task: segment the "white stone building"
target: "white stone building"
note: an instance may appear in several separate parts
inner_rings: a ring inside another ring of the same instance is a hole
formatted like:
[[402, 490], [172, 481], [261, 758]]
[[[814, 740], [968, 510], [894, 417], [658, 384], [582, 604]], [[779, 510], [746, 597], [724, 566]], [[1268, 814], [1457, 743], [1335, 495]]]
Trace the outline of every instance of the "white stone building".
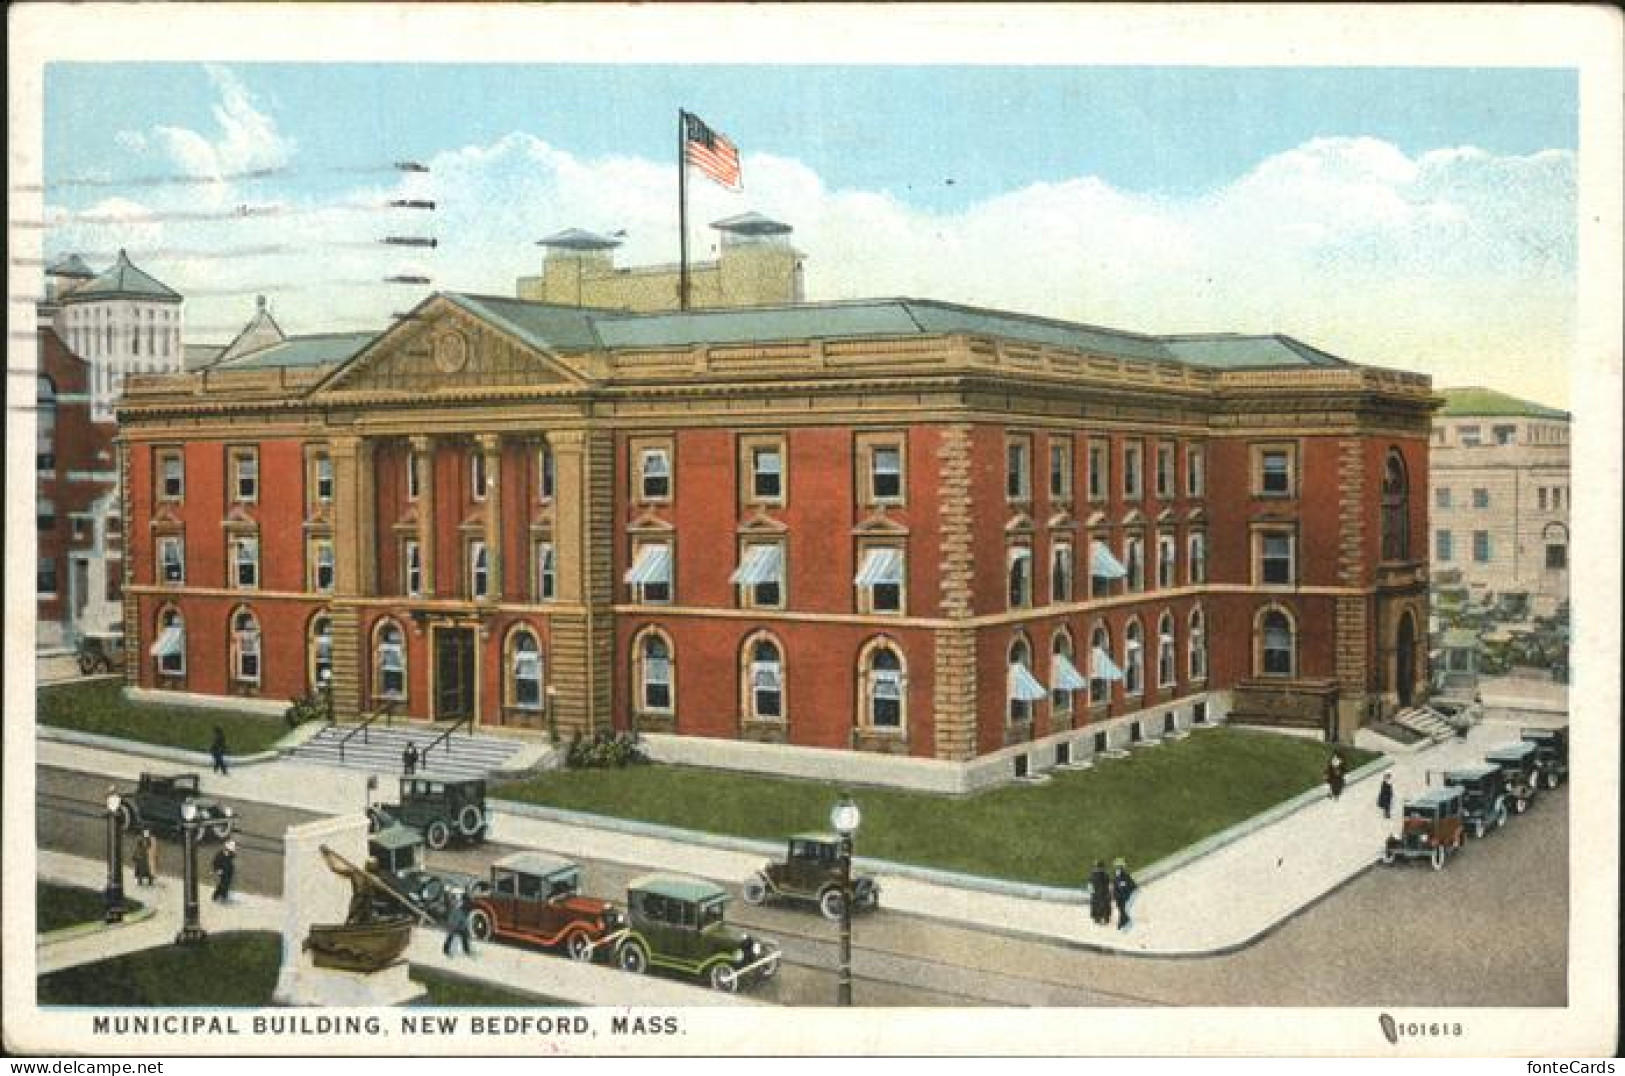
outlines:
[[47, 270], [47, 310], [51, 310], [56, 331], [70, 350], [91, 364], [91, 418], [97, 422], [113, 422], [115, 403], [127, 374], [179, 373], [183, 371], [183, 297], [132, 264], [122, 249], [113, 267], [94, 277], [75, 254], [56, 263]]

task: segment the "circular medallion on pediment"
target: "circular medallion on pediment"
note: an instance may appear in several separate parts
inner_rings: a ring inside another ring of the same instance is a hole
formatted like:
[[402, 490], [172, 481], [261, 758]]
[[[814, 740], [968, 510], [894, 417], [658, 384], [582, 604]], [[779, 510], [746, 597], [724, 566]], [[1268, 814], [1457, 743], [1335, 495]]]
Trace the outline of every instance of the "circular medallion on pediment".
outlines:
[[448, 331], [437, 337], [434, 344], [433, 355], [436, 366], [445, 373], [456, 373], [463, 369], [468, 360], [468, 344], [463, 335], [455, 331]]

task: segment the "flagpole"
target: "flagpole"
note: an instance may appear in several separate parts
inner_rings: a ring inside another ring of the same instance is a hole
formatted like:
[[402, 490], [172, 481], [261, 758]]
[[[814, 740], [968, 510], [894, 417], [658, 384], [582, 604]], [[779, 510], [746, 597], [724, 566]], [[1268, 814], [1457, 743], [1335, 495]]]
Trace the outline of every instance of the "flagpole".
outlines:
[[679, 309], [687, 311], [689, 304], [688, 240], [686, 214], [687, 194], [686, 171], [686, 112], [679, 108], [678, 121], [678, 144], [677, 148], [679, 171], [679, 226], [680, 238]]

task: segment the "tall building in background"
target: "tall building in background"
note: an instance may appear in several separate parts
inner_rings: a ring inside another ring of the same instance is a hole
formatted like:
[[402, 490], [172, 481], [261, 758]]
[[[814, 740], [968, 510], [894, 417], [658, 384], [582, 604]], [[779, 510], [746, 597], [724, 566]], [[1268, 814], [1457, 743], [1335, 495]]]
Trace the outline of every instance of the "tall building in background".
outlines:
[[74, 254], [47, 269], [47, 297], [54, 331], [73, 353], [90, 363], [91, 419], [96, 422], [113, 422], [114, 405], [127, 375], [176, 373], [184, 369], [183, 334], [183, 300], [180, 295], [134, 265], [121, 249], [112, 268], [86, 280], [84, 263]]
[[[617, 268], [612, 253], [621, 240], [572, 228], [538, 241], [547, 251], [541, 275], [517, 280], [517, 297], [554, 304], [640, 312], [670, 311], [679, 309], [679, 266], [675, 264]], [[729, 308], [797, 303], [804, 300], [803, 257], [790, 243], [791, 227], [753, 211], [710, 224], [719, 233], [719, 254], [715, 259], [690, 263], [690, 308]]]
[[1433, 523], [1432, 562], [1435, 571], [1460, 572], [1462, 581], [1479, 600], [1526, 594], [1531, 612], [1548, 616], [1569, 596], [1570, 428], [1570, 414], [1482, 387], [1441, 389], [1446, 404], [1434, 417], [1430, 490]]

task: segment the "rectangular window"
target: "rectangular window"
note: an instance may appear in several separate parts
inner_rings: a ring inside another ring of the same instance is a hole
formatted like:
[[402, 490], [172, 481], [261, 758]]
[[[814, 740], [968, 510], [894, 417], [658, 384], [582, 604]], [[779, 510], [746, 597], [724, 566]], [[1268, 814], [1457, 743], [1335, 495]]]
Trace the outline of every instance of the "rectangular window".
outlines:
[[555, 457], [549, 446], [542, 446], [538, 452], [538, 493], [541, 503], [550, 503], [555, 496], [556, 478], [556, 466]]
[[1205, 451], [1202, 445], [1188, 445], [1186, 453], [1187, 494], [1191, 498], [1198, 498], [1205, 495]]
[[1565, 498], [1565, 487], [1552, 487], [1552, 509], [1562, 509]]
[[[36, 516], [37, 529], [41, 531], [54, 530], [56, 523], [55, 503], [47, 499], [41, 499], [37, 501]], [[77, 521], [75, 527], [75, 536], [77, 536]]]
[[1188, 580], [1193, 585], [1205, 584], [1207, 580], [1206, 563], [1206, 537], [1204, 532], [1197, 532], [1189, 535], [1188, 546]]
[[637, 463], [635, 481], [639, 499], [644, 503], [659, 503], [669, 501], [672, 494], [671, 453], [667, 447], [645, 447], [635, 453]]
[[407, 497], [409, 501], [415, 501], [419, 498], [421, 481], [420, 474], [420, 469], [426, 465], [426, 458], [420, 455], [415, 451], [408, 453], [406, 470], [407, 484]]
[[781, 608], [784, 603], [784, 545], [778, 542], [752, 542], [744, 545], [741, 550], [739, 563], [730, 581], [737, 586], [740, 606], [744, 608]]
[[1483, 445], [1481, 429], [1478, 425], [1462, 425], [1457, 427], [1458, 443], [1464, 447], [1477, 447]]
[[535, 562], [537, 566], [537, 595], [539, 601], [553, 601], [556, 596], [556, 556], [554, 544], [550, 542], [538, 542], [535, 547]]
[[329, 538], [313, 538], [311, 554], [312, 586], [317, 592], [327, 593], [333, 591], [335, 572], [335, 553], [333, 540]]
[[1106, 499], [1109, 486], [1109, 464], [1110, 456], [1108, 443], [1101, 441], [1090, 441], [1088, 452], [1088, 496], [1091, 501], [1102, 501]]
[[1492, 436], [1495, 444], [1504, 446], [1514, 444], [1516, 439], [1516, 425], [1494, 425], [1492, 429]]
[[258, 586], [259, 572], [259, 545], [256, 537], [245, 536], [232, 539], [230, 543], [231, 560], [234, 583], [237, 588], [254, 588]]
[[1491, 561], [1492, 551], [1490, 535], [1488, 531], [1473, 531], [1473, 559], [1475, 563], [1487, 563]]
[[1007, 440], [1006, 480], [1007, 500], [1014, 502], [1027, 501], [1030, 496], [1030, 472], [1031, 444], [1029, 439], [1024, 437], [1012, 437]]
[[1450, 487], [1438, 487], [1435, 492], [1435, 504], [1437, 508], [1444, 509], [1449, 509], [1452, 505], [1452, 491]]
[[1129, 592], [1138, 593], [1145, 589], [1144, 539], [1139, 537], [1128, 537], [1125, 541], [1124, 567], [1126, 571], [1126, 585]]
[[476, 599], [483, 599], [489, 596], [489, 555], [485, 542], [480, 539], [469, 542], [469, 594]]
[[1069, 503], [1072, 496], [1072, 464], [1073, 452], [1071, 439], [1052, 435], [1049, 441], [1049, 497], [1052, 503]]
[[325, 454], [320, 454], [315, 457], [314, 464], [314, 476], [315, 498], [318, 503], [327, 504], [333, 502], [334, 492], [334, 468], [332, 458]]
[[163, 585], [184, 585], [185, 577], [184, 544], [183, 539], [177, 536], [163, 536], [158, 539], [159, 567], [158, 582]]
[[1052, 546], [1050, 571], [1051, 593], [1051, 601], [1055, 603], [1071, 602], [1073, 595], [1073, 550], [1070, 543], [1058, 542]]
[[486, 454], [481, 447], [477, 446], [471, 451], [470, 462], [470, 493], [473, 501], [480, 502], [485, 500], [488, 487], [488, 468]]
[[252, 448], [240, 448], [231, 450], [232, 475], [234, 500], [240, 503], [251, 503], [257, 501], [259, 472], [257, 450]]
[[1254, 490], [1257, 497], [1290, 497], [1295, 495], [1295, 449], [1288, 445], [1254, 446]]
[[1453, 535], [1451, 531], [1445, 530], [1438, 530], [1435, 534], [1435, 559], [1441, 563], [1450, 563], [1453, 559]]
[[632, 564], [624, 578], [631, 587], [634, 601], [645, 604], [666, 604], [672, 600], [673, 574], [673, 547], [668, 541], [645, 541], [634, 545]]
[[1142, 473], [1143, 447], [1139, 441], [1128, 441], [1124, 443], [1123, 495], [1126, 500], [1140, 500], [1143, 496], [1143, 477]]
[[416, 540], [409, 539], [404, 542], [403, 551], [404, 591], [407, 596], [418, 597], [422, 595], [422, 564], [420, 543]]
[[854, 581], [858, 597], [858, 609], [860, 613], [901, 614], [904, 609], [905, 554], [903, 549], [895, 546], [861, 545], [858, 551], [858, 571]]
[[1563, 570], [1567, 568], [1566, 545], [1562, 544], [1546, 544], [1545, 549], [1545, 566], [1547, 570]]
[[1162, 589], [1172, 589], [1176, 584], [1177, 538], [1173, 535], [1165, 534], [1158, 536], [1158, 587]]
[[1292, 534], [1285, 532], [1260, 532], [1258, 536], [1259, 562], [1259, 581], [1266, 585], [1291, 585], [1294, 581], [1294, 540]]
[[741, 502], [748, 505], [776, 505], [784, 503], [786, 485], [784, 440], [776, 437], [744, 437], [740, 441]]
[[1169, 500], [1175, 498], [1175, 446], [1171, 443], [1161, 442], [1157, 447], [1156, 491], [1158, 499]]
[[160, 499], [167, 501], [181, 501], [184, 496], [184, 470], [183, 457], [180, 450], [163, 450], [158, 453], [158, 458], [160, 477]]
[[1010, 549], [1008, 553], [1008, 604], [1011, 609], [1031, 607], [1032, 599], [1032, 562], [1031, 549], [1024, 546], [1017, 546]]
[[378, 644], [379, 698], [404, 699], [406, 695], [405, 663], [403, 650], [404, 642], [386, 639]]
[[875, 503], [890, 503], [901, 502], [903, 497], [902, 449], [900, 444], [876, 444], [870, 449], [869, 486], [871, 501]]
[[1542, 510], [1546, 510], [1548, 506], [1548, 491], [1547, 487], [1538, 487], [1537, 491], [1538, 497], [1538, 507]]
[[1474, 488], [1472, 492], [1472, 505], [1476, 510], [1490, 507], [1490, 497], [1488, 489], [1484, 488]]
[[39, 556], [37, 566], [37, 594], [47, 596], [54, 596], [57, 592], [58, 583], [56, 558], [49, 556]]

